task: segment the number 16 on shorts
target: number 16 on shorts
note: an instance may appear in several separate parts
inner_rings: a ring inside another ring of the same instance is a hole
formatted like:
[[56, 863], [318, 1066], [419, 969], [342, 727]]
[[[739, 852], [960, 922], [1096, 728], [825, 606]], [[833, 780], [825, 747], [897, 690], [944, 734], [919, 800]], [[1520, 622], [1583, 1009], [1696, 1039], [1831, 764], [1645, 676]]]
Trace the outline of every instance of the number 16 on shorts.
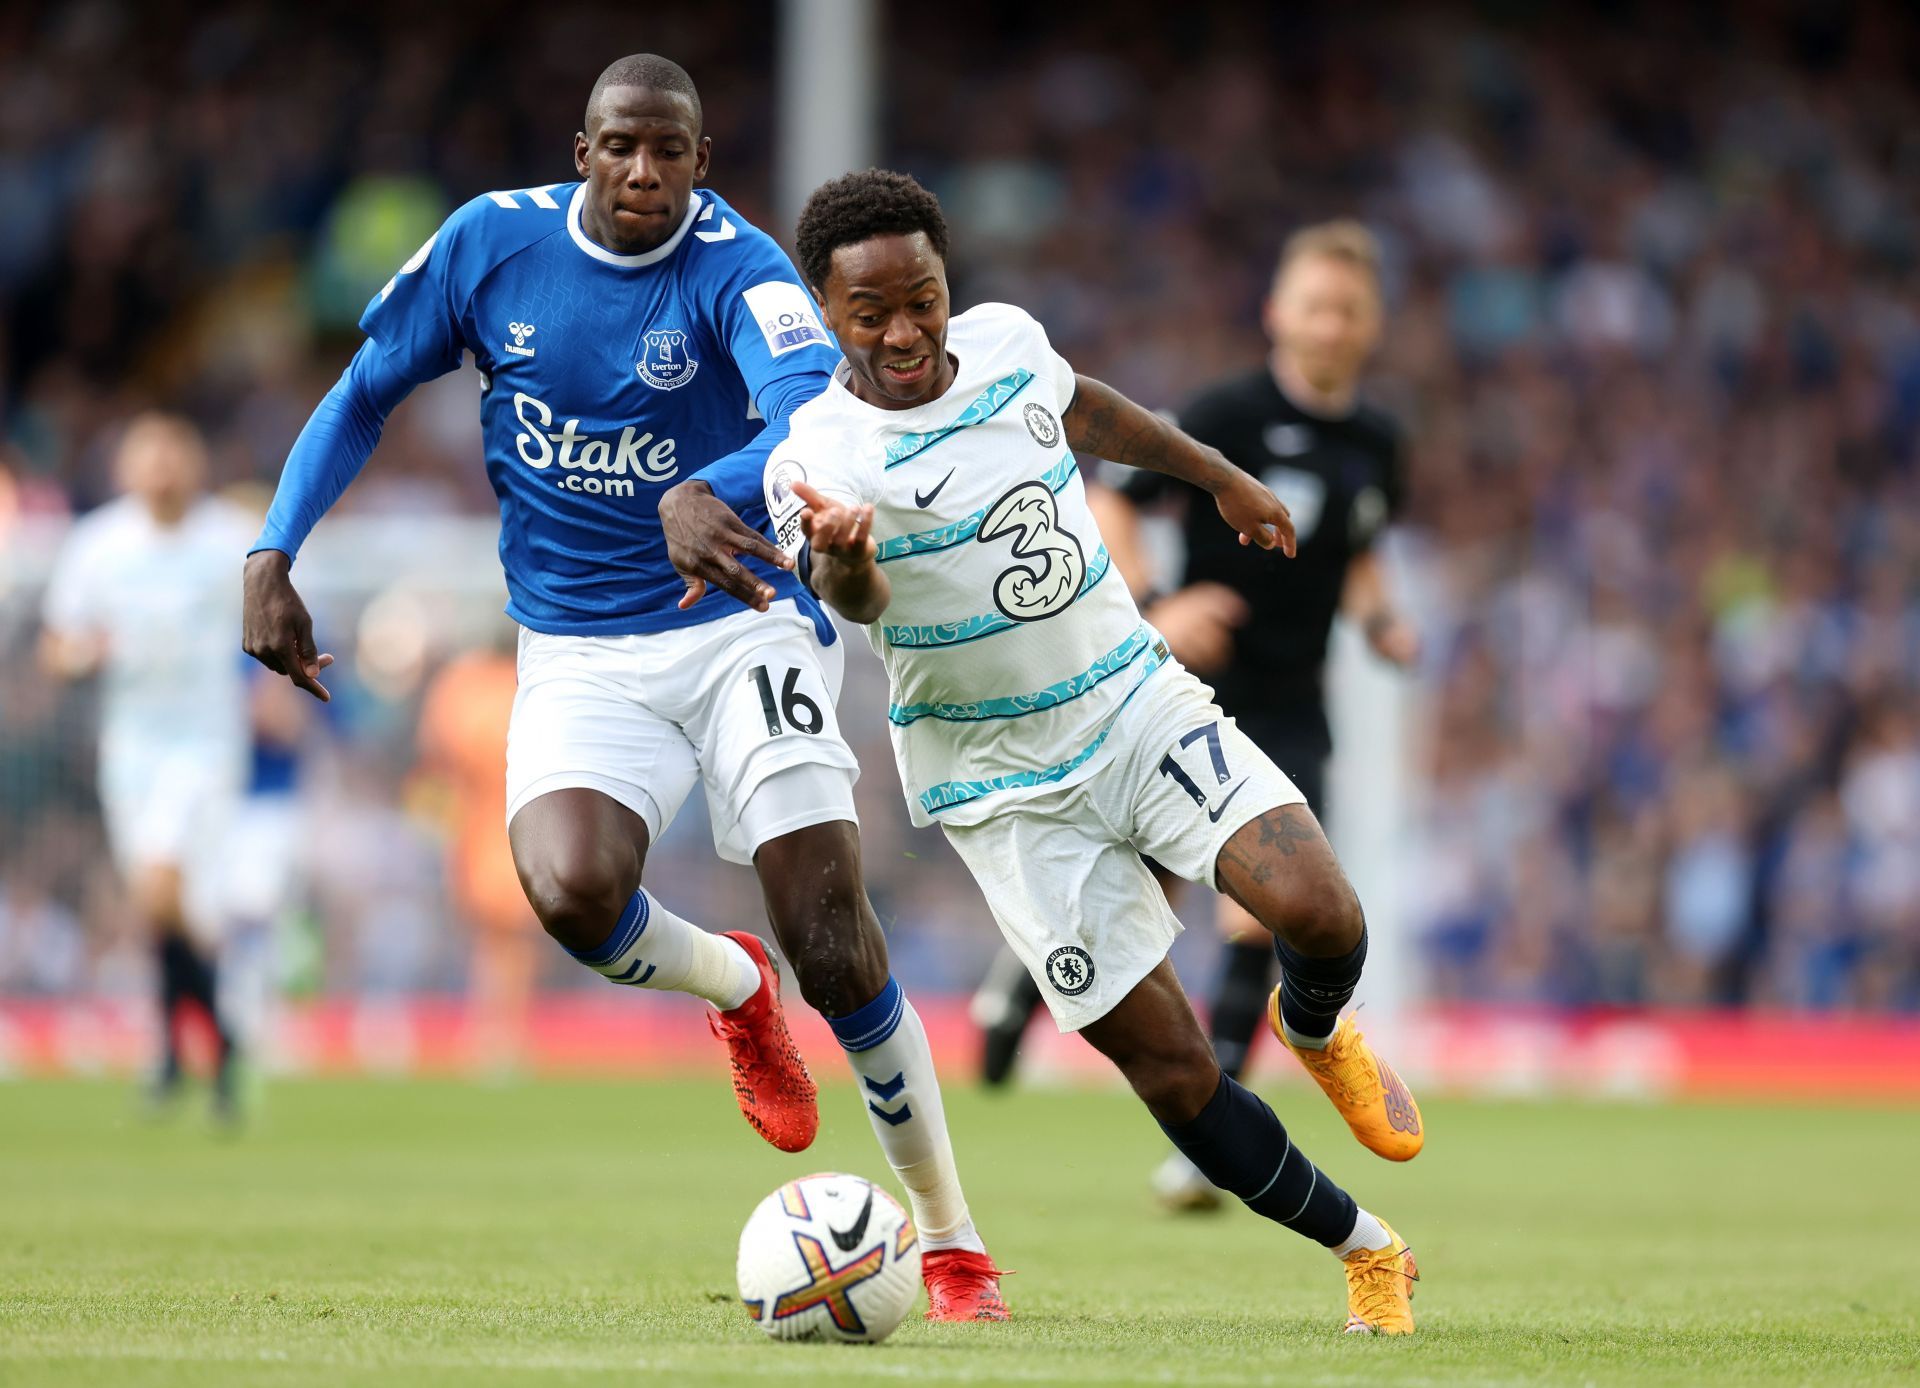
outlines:
[[805, 734], [818, 734], [824, 726], [825, 720], [819, 704], [798, 688], [802, 670], [797, 667], [786, 667], [776, 699], [773, 673], [768, 665], [756, 665], [747, 672], [747, 680], [755, 686], [765, 718], [769, 736], [780, 736], [789, 729]]

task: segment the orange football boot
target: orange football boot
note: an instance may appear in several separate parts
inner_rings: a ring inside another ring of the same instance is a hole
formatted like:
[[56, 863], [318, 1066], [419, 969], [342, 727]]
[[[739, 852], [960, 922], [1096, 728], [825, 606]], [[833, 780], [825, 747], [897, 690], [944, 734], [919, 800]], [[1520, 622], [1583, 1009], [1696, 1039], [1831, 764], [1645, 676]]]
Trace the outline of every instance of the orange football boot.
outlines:
[[1386, 1249], [1354, 1251], [1343, 1259], [1348, 1287], [1349, 1316], [1344, 1331], [1348, 1334], [1412, 1334], [1415, 1327], [1410, 1305], [1414, 1283], [1419, 1276], [1415, 1259], [1407, 1244], [1384, 1221], [1380, 1221], [1391, 1242]]
[[1342, 1114], [1356, 1138], [1376, 1154], [1393, 1161], [1409, 1161], [1422, 1150], [1424, 1135], [1419, 1109], [1409, 1089], [1390, 1066], [1376, 1056], [1350, 1014], [1341, 1018], [1325, 1049], [1297, 1047], [1287, 1040], [1281, 1017], [1280, 991], [1277, 986], [1270, 998], [1268, 1020], [1273, 1033], [1288, 1046]]

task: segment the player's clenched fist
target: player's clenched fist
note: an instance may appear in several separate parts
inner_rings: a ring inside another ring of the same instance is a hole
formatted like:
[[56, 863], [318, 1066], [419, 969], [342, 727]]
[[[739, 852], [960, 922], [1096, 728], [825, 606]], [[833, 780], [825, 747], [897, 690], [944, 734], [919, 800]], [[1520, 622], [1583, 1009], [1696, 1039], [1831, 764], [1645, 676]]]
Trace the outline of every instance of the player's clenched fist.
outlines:
[[288, 676], [294, 684], [324, 702], [330, 700], [330, 692], [319, 682], [318, 675], [334, 662], [332, 654], [318, 653], [314, 641], [310, 614], [289, 579], [291, 558], [280, 550], [259, 550], [247, 557], [244, 573], [243, 624], [243, 650], [271, 670]]
[[795, 482], [793, 492], [808, 504], [799, 517], [802, 531], [815, 555], [830, 555], [843, 562], [858, 565], [872, 560], [877, 553], [877, 547], [870, 534], [875, 508], [870, 504], [851, 506], [829, 499], [804, 482]]

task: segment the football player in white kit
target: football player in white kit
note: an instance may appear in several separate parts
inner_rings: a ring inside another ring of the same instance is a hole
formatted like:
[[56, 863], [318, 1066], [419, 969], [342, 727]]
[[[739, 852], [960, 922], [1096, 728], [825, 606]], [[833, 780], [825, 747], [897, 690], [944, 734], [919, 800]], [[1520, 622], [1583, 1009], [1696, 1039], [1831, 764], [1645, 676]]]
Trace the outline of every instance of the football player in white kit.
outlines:
[[221, 846], [245, 773], [250, 736], [243, 668], [230, 640], [241, 604], [232, 569], [252, 534], [245, 512], [203, 494], [207, 459], [199, 432], [183, 418], [150, 412], [130, 422], [114, 462], [122, 495], [76, 522], [58, 558], [43, 603], [42, 663], [61, 678], [100, 677], [99, 792], [111, 853], [157, 952], [163, 1045], [152, 1083], [156, 1102], [177, 1096], [182, 1078], [177, 1034], [182, 1006], [195, 1004], [212, 1020], [219, 1044], [214, 1096], [216, 1116], [231, 1119], [236, 1099], [233, 1040], [217, 1008], [214, 954], [220, 924]]
[[[796, 235], [800, 266], [845, 357], [829, 389], [801, 408], [769, 461], [765, 489], [779, 538], [816, 594], [865, 628], [889, 675], [891, 736], [915, 823], [940, 823], [978, 881], [1005, 937], [1043, 987], [1060, 1028], [1077, 1031], [1116, 1063], [1169, 1137], [1209, 1178], [1260, 1213], [1326, 1246], [1344, 1261], [1351, 1333], [1409, 1333], [1415, 1262], [1405, 1243], [1312, 1165], [1265, 1103], [1221, 1072], [1166, 956], [1180, 926], [1141, 857], [1231, 895], [1287, 945], [1300, 1020], [1327, 1033], [1356, 983], [1365, 940], [1360, 905], [1298, 789], [1219, 709], [1140, 616], [1089, 514], [1074, 450], [1164, 472], [1204, 486], [1242, 542], [1293, 551], [1291, 517], [1266, 486], [1110, 388], [1073, 372], [1032, 317], [1010, 305], [986, 304], [949, 318], [946, 227], [936, 199], [910, 177], [871, 169], [827, 183], [810, 198]], [[1412, 1098], [1396, 1080], [1375, 1092], [1370, 1122], [1411, 1121]]]

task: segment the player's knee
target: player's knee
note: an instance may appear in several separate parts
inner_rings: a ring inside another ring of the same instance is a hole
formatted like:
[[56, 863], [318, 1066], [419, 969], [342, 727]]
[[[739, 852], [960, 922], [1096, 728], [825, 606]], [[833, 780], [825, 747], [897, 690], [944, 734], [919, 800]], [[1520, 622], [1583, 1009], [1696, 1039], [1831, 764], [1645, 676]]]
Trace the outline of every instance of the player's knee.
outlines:
[[583, 845], [541, 857], [538, 861], [518, 865], [522, 884], [529, 901], [547, 933], [566, 948], [577, 951], [591, 950], [605, 941], [637, 887], [630, 858], [626, 860], [590, 845]]
[[1331, 957], [1349, 953], [1359, 942], [1364, 929], [1364, 915], [1356, 893], [1336, 862], [1329, 861], [1325, 870], [1298, 874], [1270, 901], [1261, 913], [1262, 921], [1273, 934], [1299, 953], [1314, 957]]
[[877, 931], [866, 928], [858, 911], [836, 928], [812, 930], [791, 958], [801, 996], [810, 1006], [827, 1017], [847, 1016], [877, 997], [885, 986], [889, 971], [884, 943]]
[[850, 1014], [877, 996], [886, 983], [889, 970], [885, 941], [872, 914], [858, 867], [858, 847], [850, 826], [820, 826], [764, 845], [756, 857], [776, 935], [788, 955], [803, 1000], [828, 1017]]
[[1349, 953], [1358, 945], [1364, 932], [1364, 915], [1357, 894], [1343, 873], [1336, 867], [1331, 873], [1301, 934], [1301, 943], [1295, 946], [1300, 952], [1316, 957], [1332, 957]]

